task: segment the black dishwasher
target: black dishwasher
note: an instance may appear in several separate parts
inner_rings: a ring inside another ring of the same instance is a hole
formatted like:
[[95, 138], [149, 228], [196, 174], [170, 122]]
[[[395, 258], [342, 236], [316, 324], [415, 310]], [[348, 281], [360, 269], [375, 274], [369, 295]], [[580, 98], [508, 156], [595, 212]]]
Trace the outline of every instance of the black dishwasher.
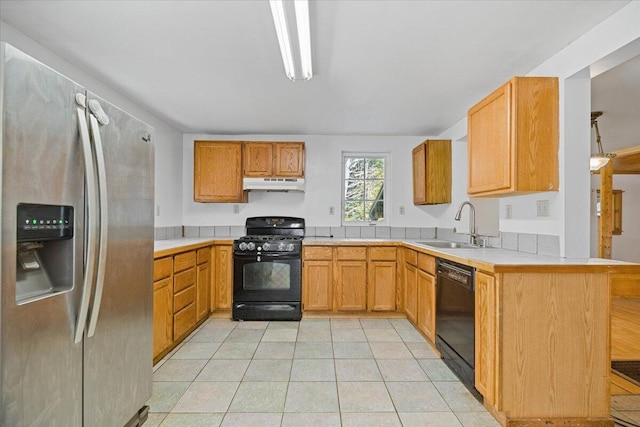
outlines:
[[479, 393], [474, 389], [475, 322], [475, 305], [474, 268], [443, 259], [437, 259], [436, 312], [436, 347], [441, 354], [444, 362], [448, 365], [474, 395], [479, 399]]

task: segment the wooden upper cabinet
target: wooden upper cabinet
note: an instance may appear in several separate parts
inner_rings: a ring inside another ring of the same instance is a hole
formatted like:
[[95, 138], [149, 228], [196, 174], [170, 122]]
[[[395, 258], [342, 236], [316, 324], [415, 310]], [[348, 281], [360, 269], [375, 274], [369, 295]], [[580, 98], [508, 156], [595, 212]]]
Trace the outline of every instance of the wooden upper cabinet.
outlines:
[[244, 146], [244, 176], [249, 177], [271, 177], [273, 174], [273, 143], [246, 142]]
[[305, 151], [304, 143], [273, 143], [274, 157], [274, 172], [274, 176], [279, 177], [304, 177]]
[[246, 202], [246, 194], [242, 187], [242, 142], [222, 141], [195, 141], [194, 150], [194, 201], [199, 202]]
[[451, 140], [427, 140], [413, 149], [412, 154], [413, 178], [413, 197], [414, 205], [419, 205], [449, 203], [451, 202], [451, 165], [452, 161], [451, 152]]
[[496, 90], [470, 109], [468, 113], [468, 194], [475, 196], [499, 196], [526, 193], [558, 190], [559, 105], [558, 90], [558, 79], [551, 77], [515, 77]]

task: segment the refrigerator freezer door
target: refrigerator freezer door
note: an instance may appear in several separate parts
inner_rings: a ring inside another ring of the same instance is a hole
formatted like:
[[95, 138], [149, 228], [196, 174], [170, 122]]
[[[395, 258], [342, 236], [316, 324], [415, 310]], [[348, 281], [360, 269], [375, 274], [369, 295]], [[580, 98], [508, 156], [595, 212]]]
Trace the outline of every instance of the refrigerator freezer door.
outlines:
[[[2, 178], [1, 230], [0, 343], [0, 426], [80, 426], [82, 422], [82, 344], [75, 344], [73, 340], [83, 269], [84, 168], [78, 134], [78, 117], [76, 113], [75, 94], [85, 89], [9, 45], [1, 44], [2, 128], [1, 140]], [[29, 247], [17, 245], [17, 203], [69, 206], [73, 208], [74, 239], [29, 243]], [[32, 270], [21, 268], [17, 252], [29, 250], [39, 261], [39, 268], [32, 264]], [[22, 288], [29, 280], [29, 275], [42, 283], [50, 281], [52, 286], [43, 286], [26, 294]], [[67, 272], [55, 271], [58, 263], [68, 263]]]
[[101, 297], [93, 300], [101, 300], [99, 312], [92, 306], [91, 318], [97, 313], [97, 321], [90, 321], [95, 327], [95, 333], [85, 335], [85, 381], [84, 385], [85, 415], [85, 426], [110, 426], [123, 425], [151, 398], [152, 364], [152, 300], [153, 278], [153, 235], [154, 161], [152, 144], [146, 141], [151, 130], [147, 125], [89, 92], [88, 103], [97, 100], [109, 119], [107, 123], [99, 126], [104, 158], [108, 204], [108, 240], [106, 244], [106, 264], [102, 266], [104, 273], [104, 284]]

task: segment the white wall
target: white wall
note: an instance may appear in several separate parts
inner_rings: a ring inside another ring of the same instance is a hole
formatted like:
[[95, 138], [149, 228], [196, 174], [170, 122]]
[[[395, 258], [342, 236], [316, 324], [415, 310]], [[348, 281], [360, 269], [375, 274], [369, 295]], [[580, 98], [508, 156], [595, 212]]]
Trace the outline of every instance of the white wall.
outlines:
[[154, 127], [153, 141], [155, 149], [156, 162], [155, 179], [155, 200], [156, 206], [160, 206], [160, 215], [155, 217], [155, 226], [167, 226], [182, 225], [181, 208], [179, 201], [182, 190], [182, 180], [181, 145], [182, 133], [150, 113], [124, 96], [55, 54], [5, 22], [0, 20], [0, 41], [6, 42], [12, 45], [80, 84], [100, 96]]
[[[589, 154], [589, 117], [587, 104], [590, 93], [585, 81], [584, 69], [588, 70], [591, 65], [640, 38], [640, 1], [635, 0], [527, 74], [531, 76], [558, 76], [560, 85], [560, 145], [559, 150], [560, 172], [560, 187], [558, 192], [550, 192], [504, 198], [500, 199], [500, 220], [499, 227], [501, 231], [543, 234], [560, 235], [560, 254], [566, 257], [589, 257], [589, 251], [589, 178], [588, 160]], [[463, 139], [466, 134], [466, 117], [440, 136], [455, 139]], [[536, 218], [536, 200], [550, 200], [550, 217]], [[513, 218], [508, 220], [504, 216], [507, 203], [512, 206]], [[584, 120], [580, 120], [580, 114], [576, 109], [584, 113]], [[579, 143], [585, 138], [584, 144]]]

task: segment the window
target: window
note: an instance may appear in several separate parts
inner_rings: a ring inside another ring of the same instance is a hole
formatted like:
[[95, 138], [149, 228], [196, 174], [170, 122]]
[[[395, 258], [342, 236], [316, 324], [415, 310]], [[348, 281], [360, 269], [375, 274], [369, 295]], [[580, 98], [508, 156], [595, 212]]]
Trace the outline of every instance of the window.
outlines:
[[385, 195], [386, 170], [388, 163], [388, 155], [384, 153], [343, 153], [343, 225], [379, 224], [384, 223], [386, 218]]

